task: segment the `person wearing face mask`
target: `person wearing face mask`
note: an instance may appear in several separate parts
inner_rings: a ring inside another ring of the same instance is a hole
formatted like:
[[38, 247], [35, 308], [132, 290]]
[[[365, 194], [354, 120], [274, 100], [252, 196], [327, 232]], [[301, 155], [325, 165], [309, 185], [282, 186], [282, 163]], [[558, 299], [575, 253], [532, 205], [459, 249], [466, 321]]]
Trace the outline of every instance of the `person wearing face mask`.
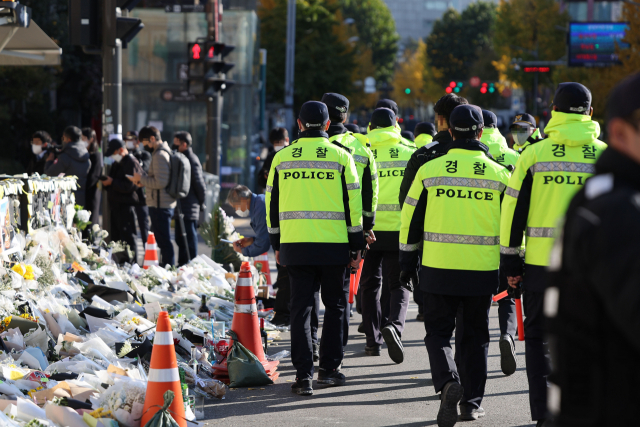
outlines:
[[107, 193], [107, 199], [111, 210], [118, 213], [110, 215], [111, 223], [111, 241], [125, 241], [134, 253], [132, 262], [136, 262], [137, 258], [136, 231], [134, 207], [140, 203], [139, 189], [126, 175], [132, 176], [136, 173], [141, 174], [142, 170], [136, 158], [130, 154], [122, 140], [114, 139], [109, 142], [105, 155], [113, 160], [108, 177], [101, 182]]
[[[144, 146], [141, 150], [138, 138], [138, 132], [132, 130], [127, 132], [125, 139], [125, 145], [130, 154], [134, 156], [138, 161], [142, 169], [146, 173], [148, 173], [151, 160], [151, 153]], [[149, 212], [148, 207], [146, 204], [146, 197], [144, 188], [140, 188], [138, 194], [141, 200], [139, 204], [135, 206], [135, 211], [142, 241], [146, 243], [149, 230]]]
[[181, 213], [183, 216], [183, 222], [187, 239], [187, 247], [185, 247], [184, 238], [181, 238], [182, 234], [181, 225], [180, 221], [175, 221], [175, 226], [176, 242], [178, 246], [178, 266], [186, 264], [198, 255], [197, 249], [198, 245], [197, 228], [201, 206], [205, 203], [205, 193], [206, 187], [204, 179], [202, 167], [199, 159], [192, 150], [192, 138], [188, 131], [179, 131], [174, 134], [173, 145], [173, 149], [183, 154], [188, 160], [191, 166], [191, 179], [190, 188], [187, 196], [177, 201], [178, 205], [177, 214]]
[[289, 145], [289, 139], [287, 130], [282, 127], [278, 127], [271, 130], [269, 134], [269, 141], [273, 146], [273, 150], [271, 150], [264, 162], [262, 167], [257, 176], [257, 185], [260, 190], [265, 189], [271, 165], [275, 154], [283, 148]]
[[231, 205], [237, 215], [242, 218], [246, 218], [250, 217], [250, 225], [256, 236], [254, 237], [245, 237], [233, 243], [233, 247], [236, 252], [248, 257], [255, 257], [268, 251], [270, 243], [266, 220], [265, 194], [253, 194], [246, 186], [238, 185], [231, 189], [226, 200], [229, 205]]
[[525, 113], [520, 114], [516, 114], [513, 122], [509, 128], [511, 132], [514, 143], [513, 144], [513, 149], [518, 153], [522, 153], [526, 147], [537, 142], [541, 139], [539, 130], [536, 126], [536, 120], [532, 115]]
[[84, 208], [92, 213], [90, 219], [93, 224], [97, 224], [99, 218], [100, 210], [101, 192], [98, 188], [98, 184], [99, 178], [102, 174], [103, 170], [103, 161], [102, 154], [99, 149], [96, 133], [92, 128], [82, 128], [82, 140], [90, 155], [91, 167], [87, 176], [86, 187], [86, 200]]
[[33, 134], [30, 146], [31, 152], [30, 160], [27, 168], [27, 172], [30, 176], [35, 173], [43, 174], [45, 167], [47, 150], [53, 143], [49, 134], [45, 131], [38, 131]]
[[87, 176], [91, 167], [90, 155], [84, 144], [81, 140], [82, 134], [80, 129], [74, 126], [69, 126], [63, 132], [62, 140], [63, 144], [62, 150], [56, 158], [53, 152], [49, 152], [46, 162], [44, 173], [49, 176], [56, 176], [62, 173], [69, 176], [76, 176], [78, 188], [74, 191], [75, 199], [75, 203], [81, 206], [86, 206], [85, 192]]

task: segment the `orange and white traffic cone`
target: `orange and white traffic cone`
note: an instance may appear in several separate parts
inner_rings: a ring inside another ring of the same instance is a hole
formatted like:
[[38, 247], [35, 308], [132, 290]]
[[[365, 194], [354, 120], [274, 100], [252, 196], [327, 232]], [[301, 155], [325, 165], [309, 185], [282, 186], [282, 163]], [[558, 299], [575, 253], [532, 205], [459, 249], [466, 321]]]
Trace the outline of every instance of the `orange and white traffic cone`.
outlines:
[[260, 255], [254, 259], [254, 265], [257, 269], [259, 264], [261, 265], [260, 272], [266, 275], [266, 285], [273, 285], [271, 278], [270, 271], [268, 256], [266, 252], [264, 254]]
[[162, 310], [159, 314], [153, 345], [142, 419], [140, 425], [145, 426], [155, 413], [162, 408], [164, 401], [163, 395], [168, 390], [172, 390], [175, 398], [169, 408], [172, 413], [173, 417], [180, 427], [187, 427], [181, 386], [172, 332], [168, 313]]
[[153, 265], [157, 266], [159, 265], [158, 256], [157, 245], [154, 233], [149, 231], [147, 241], [145, 247], [145, 255], [144, 259], [143, 268], [146, 269]]

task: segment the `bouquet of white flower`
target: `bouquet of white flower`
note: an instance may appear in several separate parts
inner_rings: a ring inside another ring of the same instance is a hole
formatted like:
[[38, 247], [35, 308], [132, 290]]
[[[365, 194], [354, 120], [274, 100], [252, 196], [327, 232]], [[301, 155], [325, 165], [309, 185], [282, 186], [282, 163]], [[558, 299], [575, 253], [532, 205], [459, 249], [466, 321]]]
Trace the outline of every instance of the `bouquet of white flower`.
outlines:
[[91, 403], [94, 403], [94, 407], [99, 407], [112, 413], [120, 424], [127, 427], [139, 427], [143, 409], [146, 390], [146, 383], [134, 380], [124, 380], [116, 379], [114, 385], [110, 387], [96, 399]]
[[78, 229], [83, 230], [90, 224], [91, 224], [90, 218], [91, 216], [91, 212], [83, 209], [81, 209], [76, 211], [74, 219], [74, 223]]

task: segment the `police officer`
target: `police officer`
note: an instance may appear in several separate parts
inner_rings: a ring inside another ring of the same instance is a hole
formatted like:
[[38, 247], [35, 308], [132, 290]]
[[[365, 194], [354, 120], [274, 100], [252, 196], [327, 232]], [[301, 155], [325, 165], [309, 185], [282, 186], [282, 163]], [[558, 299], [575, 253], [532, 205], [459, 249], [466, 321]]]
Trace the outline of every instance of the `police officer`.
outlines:
[[398, 122], [400, 117], [399, 116], [399, 110], [398, 106], [396, 102], [390, 99], [380, 99], [376, 104], [375, 109], [382, 108], [387, 108], [393, 111], [395, 116], [395, 125], [394, 123], [395, 130], [399, 135], [402, 141], [407, 145], [411, 146], [415, 148], [415, 143], [405, 135], [402, 135], [402, 130]]
[[[594, 163], [607, 145], [597, 139], [600, 129], [598, 124], [590, 119], [592, 95], [586, 87], [578, 83], [560, 83], [554, 96], [552, 116], [545, 129], [548, 138], [529, 145], [518, 160], [503, 200], [500, 239], [502, 268], [511, 286], [516, 287], [523, 281], [525, 293], [524, 299], [526, 363], [532, 419], [541, 427], [549, 417], [547, 409], [547, 376], [549, 372], [548, 354], [545, 349], [543, 338], [543, 300], [547, 279], [546, 271], [553, 242], [555, 225], [565, 212], [570, 200], [582, 187], [595, 170]], [[523, 234], [527, 237], [524, 270], [520, 256]]]
[[414, 129], [415, 137], [414, 143], [418, 149], [432, 142], [433, 138], [436, 134], [436, 129], [434, 124], [429, 122], [419, 122]]
[[640, 336], [637, 331], [640, 320], [640, 264], [637, 257], [640, 252], [640, 100], [640, 74], [634, 74], [618, 85], [610, 94], [608, 109], [608, 147], [595, 164], [596, 175], [588, 180], [584, 188], [573, 198], [567, 212], [563, 229], [552, 252], [550, 267], [553, 286], [546, 290], [545, 303], [553, 370], [549, 378], [553, 392], [549, 396], [549, 409], [555, 413], [554, 426], [629, 426], [638, 424], [635, 406], [638, 400], [638, 361], [640, 357]]
[[[415, 279], [416, 263], [422, 247], [422, 265], [419, 279], [424, 295], [426, 340], [435, 392], [441, 392], [441, 403], [437, 421], [439, 427], [452, 427], [458, 419], [458, 402], [460, 402], [461, 420], [474, 420], [486, 414], [481, 406], [487, 377], [487, 358], [489, 339], [488, 318], [492, 295], [498, 287], [500, 252], [499, 248], [500, 202], [509, 178], [509, 171], [489, 157], [487, 147], [478, 140], [482, 134], [483, 119], [481, 109], [471, 105], [460, 105], [454, 109], [449, 118], [453, 142], [447, 154], [429, 162], [418, 171], [403, 207], [400, 244], [401, 283]], [[454, 362], [450, 341], [456, 322], [456, 315], [460, 306], [464, 332], [456, 349], [460, 363]]]
[[[396, 117], [392, 110], [385, 108], [378, 108], [373, 113], [370, 122], [368, 136], [377, 169], [379, 185], [378, 201], [375, 224], [373, 228], [376, 236], [376, 242], [372, 244], [364, 262], [361, 278], [362, 312], [366, 342], [365, 351], [368, 356], [379, 356], [383, 339], [387, 346], [390, 358], [397, 363], [402, 363], [404, 359], [404, 351], [401, 341], [410, 294], [410, 286], [401, 286], [399, 281], [398, 242], [400, 227], [400, 206], [398, 202], [399, 185], [407, 162], [415, 149], [404, 144], [395, 129]], [[389, 307], [388, 318], [384, 321], [381, 303], [378, 295], [383, 285], [383, 277], [389, 292]]]
[[509, 148], [506, 140], [497, 128], [497, 117], [492, 111], [482, 109], [482, 111], [484, 124], [483, 133], [480, 140], [489, 147], [489, 151], [496, 161], [500, 163], [504, 166], [515, 166], [517, 160], [520, 154], [514, 150]]
[[344, 273], [349, 262], [355, 268], [359, 267], [360, 252], [364, 247], [360, 185], [355, 164], [348, 152], [329, 142], [326, 131], [330, 125], [327, 107], [322, 102], [310, 101], [302, 105], [297, 123], [301, 132], [298, 142], [279, 151], [274, 157], [266, 189], [267, 226], [278, 263], [287, 267], [290, 279], [291, 295], [291, 360], [296, 370], [296, 381], [292, 386], [292, 391], [301, 395], [313, 395], [312, 381], [314, 369], [310, 325], [310, 314], [314, 301], [314, 296], [320, 288], [325, 309], [323, 334], [320, 345], [318, 384], [345, 385], [345, 377], [339, 370], [343, 356], [343, 325], [346, 307]]
[[532, 115], [525, 113], [518, 113], [514, 118], [513, 122], [509, 128], [511, 132], [514, 143], [513, 148], [516, 152], [521, 153], [529, 145], [536, 142], [541, 139], [539, 130], [536, 125], [536, 120]]

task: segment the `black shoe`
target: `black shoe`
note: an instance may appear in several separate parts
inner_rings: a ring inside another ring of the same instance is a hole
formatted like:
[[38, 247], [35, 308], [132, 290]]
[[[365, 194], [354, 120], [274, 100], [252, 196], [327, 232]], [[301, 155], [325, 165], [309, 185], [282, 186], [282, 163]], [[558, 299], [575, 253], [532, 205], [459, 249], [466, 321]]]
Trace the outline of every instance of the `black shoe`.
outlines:
[[358, 327], [357, 331], [362, 334], [366, 333], [365, 332], [364, 328], [364, 324], [361, 322]]
[[297, 379], [296, 377], [296, 382], [291, 385], [291, 391], [300, 395], [305, 396], [309, 396], [313, 394], [312, 379], [306, 378], [308, 379]]
[[463, 387], [457, 382], [452, 380], [447, 383], [442, 390], [441, 395], [441, 402], [437, 417], [437, 425], [440, 427], [453, 427], [456, 423], [458, 419], [458, 403], [463, 395]]
[[365, 354], [368, 356], [380, 356], [381, 354], [381, 346], [379, 345], [375, 345], [370, 347], [369, 346], [365, 346]]
[[338, 370], [329, 371], [324, 369], [320, 368], [318, 373], [317, 384], [326, 384], [336, 386], [340, 386], [345, 385], [346, 379], [344, 375]]
[[481, 407], [476, 408], [476, 407], [470, 404], [461, 404], [460, 407], [460, 415], [459, 419], [462, 421], [473, 421], [485, 416], [485, 410]]
[[350, 309], [350, 316], [348, 317], [352, 318], [353, 316], [353, 309]]
[[513, 339], [509, 334], [505, 334], [500, 337], [499, 344], [500, 351], [501, 357], [501, 368], [504, 374], [508, 376], [513, 374], [516, 370], [517, 366], [515, 346]]
[[319, 345], [317, 344], [313, 344], [313, 360], [314, 362], [318, 362], [319, 360]]
[[389, 355], [394, 362], [398, 364], [402, 363], [404, 359], [404, 351], [402, 343], [394, 326], [390, 325], [386, 325], [382, 330], [382, 335], [385, 342], [387, 346]]
[[542, 419], [537, 421], [536, 427], [550, 427], [551, 425], [551, 421], [548, 419]]
[[423, 322], [424, 320], [424, 315], [425, 314], [419, 313], [416, 318], [417, 321], [419, 321]]

